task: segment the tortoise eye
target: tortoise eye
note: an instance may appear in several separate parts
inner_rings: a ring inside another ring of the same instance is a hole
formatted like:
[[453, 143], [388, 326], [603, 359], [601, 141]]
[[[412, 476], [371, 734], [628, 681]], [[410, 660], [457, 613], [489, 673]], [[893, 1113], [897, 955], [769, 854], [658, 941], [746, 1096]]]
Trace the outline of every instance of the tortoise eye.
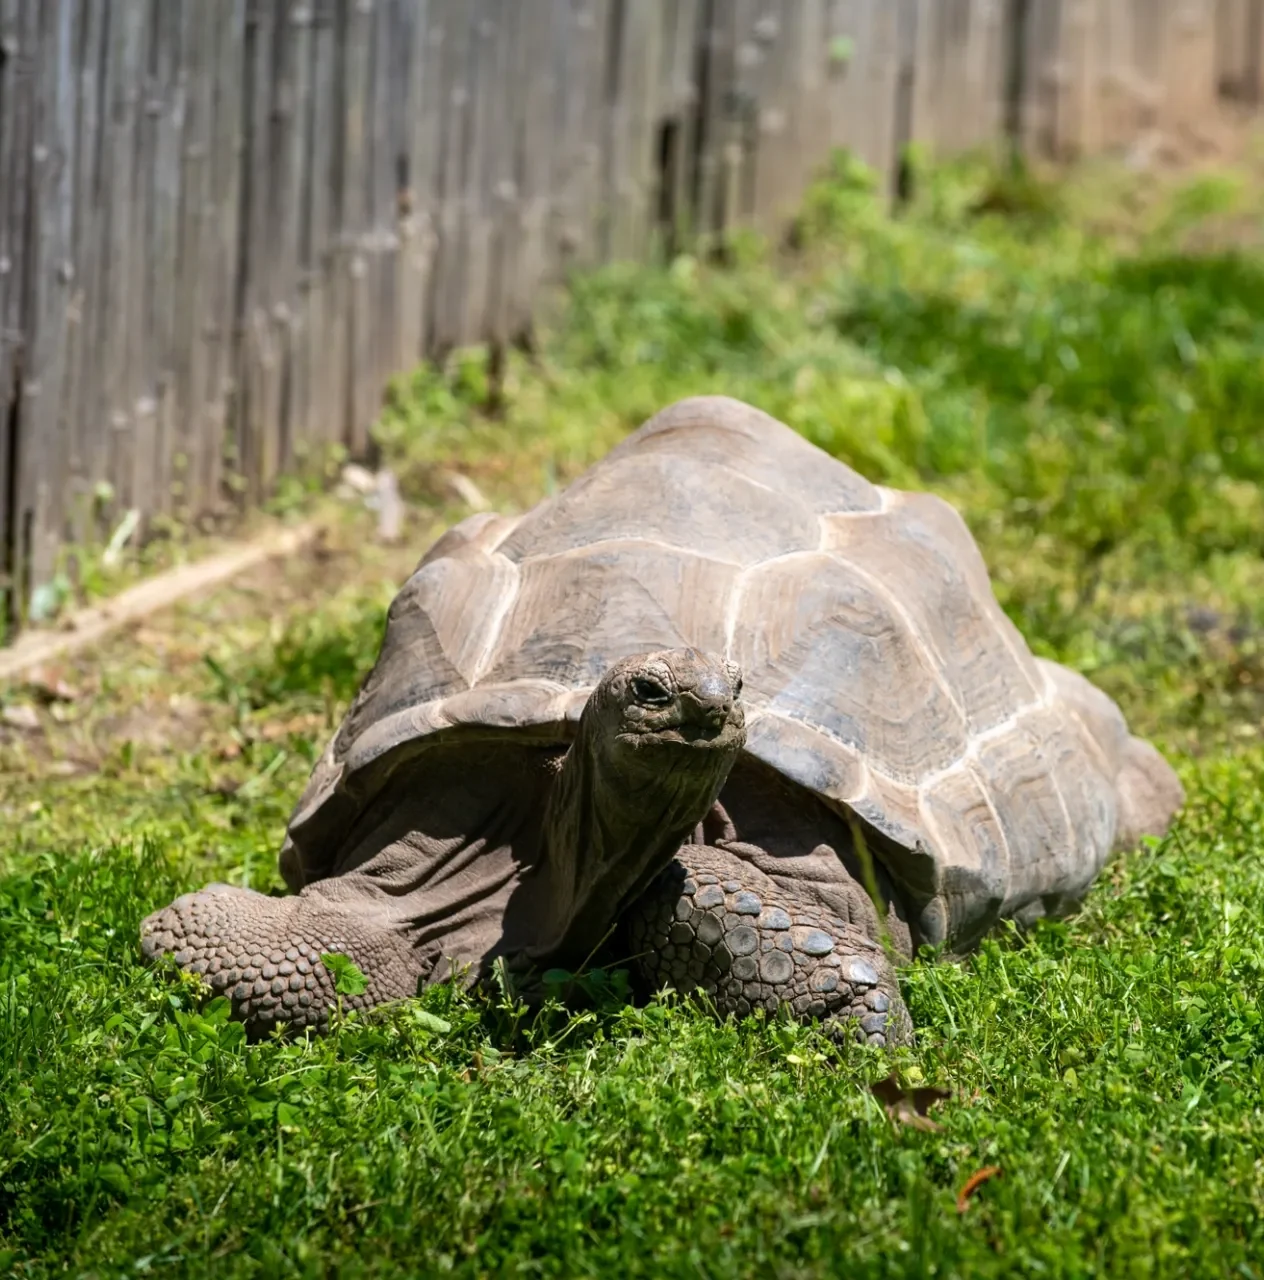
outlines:
[[743, 677], [741, 669], [735, 662], [725, 661], [724, 666], [731, 683], [734, 698], [740, 697], [743, 687]]
[[632, 680], [631, 687], [633, 695], [637, 701], [645, 705], [656, 706], [665, 705], [671, 701], [671, 693], [658, 681], [644, 677], [636, 677]]

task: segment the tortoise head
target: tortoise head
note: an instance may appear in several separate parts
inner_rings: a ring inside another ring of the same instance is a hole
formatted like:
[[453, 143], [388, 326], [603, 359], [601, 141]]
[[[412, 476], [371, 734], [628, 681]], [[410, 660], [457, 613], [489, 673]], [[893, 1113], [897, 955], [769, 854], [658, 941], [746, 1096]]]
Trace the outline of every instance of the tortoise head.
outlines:
[[551, 921], [542, 931], [542, 950], [586, 952], [618, 916], [619, 911], [665, 867], [713, 805], [745, 741], [745, 717], [741, 700], [742, 678], [738, 666], [722, 657], [683, 647], [626, 658], [613, 665], [599, 681], [583, 710], [575, 743], [570, 748], [551, 797], [546, 837], [554, 878]]
[[615, 664], [601, 680], [586, 709], [599, 727], [600, 746], [630, 770], [691, 769], [710, 772], [727, 756], [730, 762], [745, 742], [745, 718], [741, 702], [742, 676], [738, 666], [725, 658], [686, 648], [636, 656]]

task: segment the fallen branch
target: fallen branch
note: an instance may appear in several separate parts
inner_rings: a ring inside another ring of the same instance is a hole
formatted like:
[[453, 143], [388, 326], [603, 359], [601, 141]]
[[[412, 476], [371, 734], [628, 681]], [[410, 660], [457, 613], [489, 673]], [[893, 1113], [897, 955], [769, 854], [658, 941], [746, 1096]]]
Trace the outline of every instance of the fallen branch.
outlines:
[[126, 590], [111, 599], [70, 614], [56, 631], [32, 631], [20, 636], [11, 647], [0, 649], [0, 684], [19, 679], [38, 665], [90, 646], [120, 628], [277, 557], [291, 555], [315, 541], [324, 525], [314, 520], [292, 529], [279, 531], [196, 562], [169, 570]]

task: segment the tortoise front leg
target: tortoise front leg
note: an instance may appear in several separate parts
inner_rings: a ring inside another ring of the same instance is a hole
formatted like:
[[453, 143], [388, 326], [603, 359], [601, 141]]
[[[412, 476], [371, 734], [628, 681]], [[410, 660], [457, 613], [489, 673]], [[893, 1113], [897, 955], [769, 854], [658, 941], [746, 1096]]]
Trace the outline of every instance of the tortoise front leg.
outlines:
[[683, 994], [701, 987], [722, 1014], [743, 1016], [758, 1006], [772, 1012], [785, 1005], [801, 1020], [825, 1020], [871, 1044], [893, 1045], [911, 1040], [911, 1026], [893, 971], [880, 944], [812, 899], [809, 889], [792, 893], [730, 851], [710, 845], [688, 845], [630, 910], [626, 933], [641, 974], [656, 989], [670, 985]]
[[141, 923], [142, 951], [148, 961], [169, 954], [187, 971], [201, 976], [214, 992], [231, 998], [234, 1016], [244, 1021], [251, 1036], [261, 1035], [277, 1024], [324, 1029], [337, 1002], [333, 975], [321, 961], [321, 954], [338, 953], [349, 957], [366, 974], [367, 986], [362, 995], [343, 997], [344, 1009], [365, 1009], [388, 1000], [415, 995], [422, 964], [403, 934], [362, 902], [343, 905], [324, 890], [324, 881], [292, 896], [277, 898], [219, 883], [182, 896]]

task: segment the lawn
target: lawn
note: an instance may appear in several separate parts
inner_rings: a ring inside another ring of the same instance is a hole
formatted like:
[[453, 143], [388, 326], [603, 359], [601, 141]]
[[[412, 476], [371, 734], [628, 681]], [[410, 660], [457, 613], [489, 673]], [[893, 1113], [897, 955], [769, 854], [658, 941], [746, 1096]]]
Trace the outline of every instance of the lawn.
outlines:
[[[609, 268], [578, 278], [542, 328], [534, 355], [515, 354], [495, 414], [477, 352], [399, 381], [377, 432], [414, 506], [407, 549], [374, 547], [365, 518], [347, 515], [323, 548], [165, 616], [60, 675], [72, 696], [46, 706], [9, 694], [0, 749], [0, 1271], [22, 1276], [326, 1275], [1264, 1276], [1264, 786], [1264, 269], [1256, 177], [1206, 176], [1157, 192], [1141, 178], [1099, 173], [1055, 189], [967, 166], [926, 176], [914, 207], [888, 218], [855, 168], [843, 162], [809, 195], [788, 247], [740, 240], [722, 264], [685, 258], [660, 268]], [[960, 508], [981, 542], [1000, 601], [1037, 651], [1084, 670], [1181, 769], [1190, 803], [1171, 836], [1111, 865], [1077, 917], [1021, 936], [1004, 928], [963, 965], [918, 961], [900, 974], [919, 1044], [890, 1057], [759, 1017], [719, 1026], [669, 994], [647, 1006], [535, 1011], [441, 990], [313, 1041], [246, 1044], [224, 1009], [140, 966], [136, 930], [143, 914], [213, 877], [268, 888], [287, 814], [311, 764], [374, 658], [386, 607], [426, 541], [456, 516], [454, 475], [503, 506], [521, 506], [568, 479], [666, 402], [719, 390], [762, 406], [878, 482], [937, 490]], [[869, 1087], [895, 1069], [905, 1086], [940, 1085], [948, 1095], [917, 1125], [892, 1116]], [[968, 1179], [999, 1168], [958, 1205]]]

